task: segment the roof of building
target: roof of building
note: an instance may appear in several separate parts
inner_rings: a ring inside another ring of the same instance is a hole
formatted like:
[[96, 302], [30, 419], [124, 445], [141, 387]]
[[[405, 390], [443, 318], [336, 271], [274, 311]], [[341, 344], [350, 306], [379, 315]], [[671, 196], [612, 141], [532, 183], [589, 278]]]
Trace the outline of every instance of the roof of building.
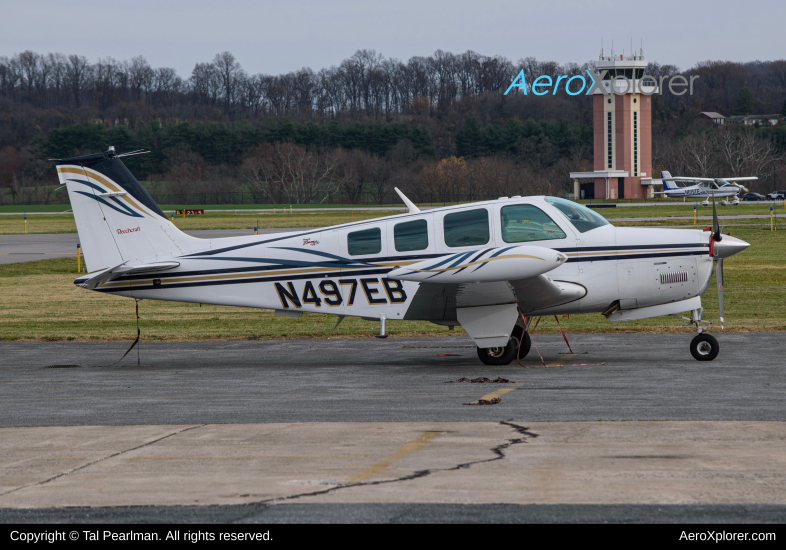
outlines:
[[711, 119], [723, 118], [727, 118], [725, 116], [720, 114], [721, 113], [713, 112], [701, 112], [700, 114], [705, 116]]
[[732, 122], [737, 121], [744, 121], [749, 120], [753, 121], [758, 120], [767, 120], [778, 119], [782, 116], [779, 114], [770, 114], [766, 115], [738, 115], [727, 117], [727, 120]]

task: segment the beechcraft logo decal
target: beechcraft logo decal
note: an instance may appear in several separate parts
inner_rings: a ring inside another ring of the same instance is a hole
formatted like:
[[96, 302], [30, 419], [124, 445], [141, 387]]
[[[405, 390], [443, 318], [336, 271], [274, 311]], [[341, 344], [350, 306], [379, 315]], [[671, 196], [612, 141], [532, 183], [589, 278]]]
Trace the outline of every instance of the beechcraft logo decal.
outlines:
[[139, 232], [140, 230], [140, 226], [135, 227], [137, 228], [118, 229], [116, 230], [117, 234], [125, 234], [135, 232]]
[[304, 239], [303, 240], [303, 246], [309, 245], [311, 246], [315, 246], [319, 244], [319, 241], [317, 240], [311, 240], [306, 238]]

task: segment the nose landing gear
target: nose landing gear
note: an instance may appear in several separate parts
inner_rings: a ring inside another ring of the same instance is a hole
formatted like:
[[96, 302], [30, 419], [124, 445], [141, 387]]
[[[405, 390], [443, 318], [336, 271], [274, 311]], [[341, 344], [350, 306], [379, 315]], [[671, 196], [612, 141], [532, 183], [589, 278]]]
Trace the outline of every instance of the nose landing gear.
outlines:
[[719, 345], [717, 340], [712, 335], [705, 333], [699, 333], [692, 341], [690, 347], [691, 354], [696, 360], [703, 361], [711, 361], [719, 354]]
[[691, 311], [691, 319], [680, 315], [672, 314], [672, 316], [680, 318], [689, 321], [682, 326], [695, 325], [698, 334], [692, 340], [690, 346], [691, 355], [697, 360], [702, 361], [711, 361], [715, 359], [719, 352], [719, 344], [716, 338], [705, 332], [711, 323], [702, 319], [703, 312], [703, 308], [699, 308]]

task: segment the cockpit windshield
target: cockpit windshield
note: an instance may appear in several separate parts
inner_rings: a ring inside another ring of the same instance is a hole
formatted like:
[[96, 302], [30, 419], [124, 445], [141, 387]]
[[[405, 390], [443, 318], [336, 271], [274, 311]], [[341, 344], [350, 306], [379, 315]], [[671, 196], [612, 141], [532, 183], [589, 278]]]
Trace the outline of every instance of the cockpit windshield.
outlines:
[[545, 201], [560, 210], [579, 232], [584, 233], [591, 230], [606, 225], [610, 223], [604, 218], [590, 209], [575, 202], [555, 197], [546, 197]]

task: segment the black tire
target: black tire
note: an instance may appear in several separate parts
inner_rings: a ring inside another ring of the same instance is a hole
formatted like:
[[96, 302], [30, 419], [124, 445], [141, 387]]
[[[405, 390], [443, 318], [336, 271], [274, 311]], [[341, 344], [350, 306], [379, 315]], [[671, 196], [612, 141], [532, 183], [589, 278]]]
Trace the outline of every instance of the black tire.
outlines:
[[703, 361], [711, 361], [715, 359], [719, 352], [719, 344], [715, 337], [707, 333], [703, 333], [696, 336], [691, 342], [690, 349], [692, 355], [696, 360]]
[[[478, 356], [482, 363], [489, 365], [508, 365], [515, 359], [518, 351], [519, 340], [523, 331], [521, 327], [515, 326], [513, 331], [505, 347], [491, 348], [477, 348]], [[522, 346], [520, 357], [523, 358], [529, 350], [531, 343], [529, 335], [525, 333], [525, 337]]]

